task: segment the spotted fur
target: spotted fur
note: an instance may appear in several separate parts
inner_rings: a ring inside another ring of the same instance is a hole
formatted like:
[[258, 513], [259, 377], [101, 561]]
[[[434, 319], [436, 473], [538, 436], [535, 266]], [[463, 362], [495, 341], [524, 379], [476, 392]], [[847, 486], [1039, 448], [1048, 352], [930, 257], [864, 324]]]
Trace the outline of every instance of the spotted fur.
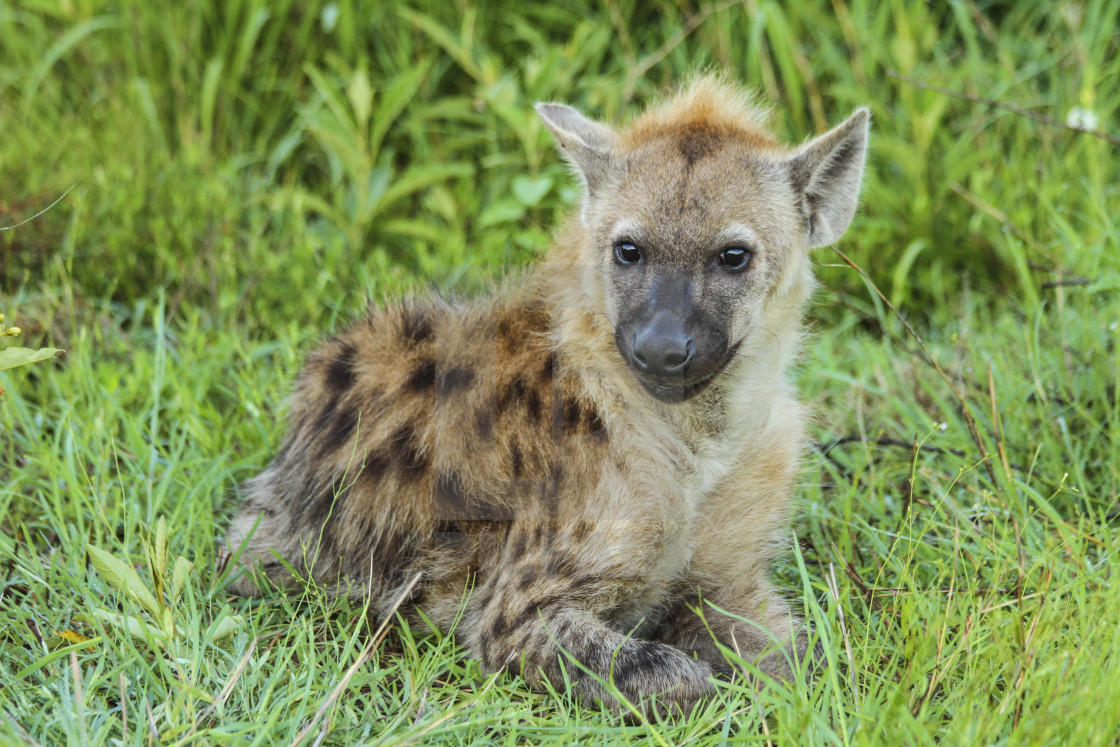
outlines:
[[[802, 148], [784, 149], [765, 130], [762, 117], [742, 94], [713, 78], [701, 78], [621, 132], [591, 121], [566, 106], [544, 103], [537, 110], [586, 186], [582, 211], [561, 230], [547, 259], [491, 296], [460, 307], [440, 300], [407, 301], [377, 309], [311, 355], [295, 386], [287, 438], [270, 466], [243, 486], [244, 501], [227, 538], [246, 570], [232, 585], [239, 594], [258, 594], [262, 578], [282, 587], [296, 583], [287, 565], [340, 594], [368, 599], [384, 615], [417, 573], [422, 578], [404, 608], [448, 629], [466, 602], [457, 633], [488, 670], [510, 669], [534, 684], [570, 685], [578, 699], [617, 705], [609, 688], [636, 702], [685, 707], [713, 691], [712, 674], [732, 672], [723, 650], [733, 650], [774, 676], [791, 676], [791, 652], [805, 653], [806, 632], [768, 581], [768, 565], [787, 541], [791, 489], [803, 447], [804, 413], [785, 374], [799, 343], [800, 309], [813, 287], [807, 248], [838, 239], [854, 213], [866, 142], [866, 110]], [[689, 359], [678, 382], [640, 369], [639, 334], [658, 324], [686, 331]], [[751, 249], [749, 269], [730, 274], [716, 261], [727, 242]], [[643, 261], [634, 267], [621, 266], [612, 250], [621, 240], [641, 245]]]

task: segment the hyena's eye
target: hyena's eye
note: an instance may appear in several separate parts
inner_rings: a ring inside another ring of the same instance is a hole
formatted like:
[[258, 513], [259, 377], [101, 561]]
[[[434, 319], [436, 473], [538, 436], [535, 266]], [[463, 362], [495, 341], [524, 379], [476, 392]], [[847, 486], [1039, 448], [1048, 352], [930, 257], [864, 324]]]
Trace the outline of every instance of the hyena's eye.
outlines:
[[617, 241], [614, 246], [614, 255], [617, 263], [623, 265], [629, 265], [636, 264], [642, 261], [643, 257], [642, 251], [638, 247], [632, 243], [627, 241]]
[[748, 267], [753, 256], [753, 252], [749, 248], [737, 245], [733, 245], [723, 249], [718, 256], [717, 261], [719, 266], [725, 270], [731, 272], [740, 272], [744, 270]]

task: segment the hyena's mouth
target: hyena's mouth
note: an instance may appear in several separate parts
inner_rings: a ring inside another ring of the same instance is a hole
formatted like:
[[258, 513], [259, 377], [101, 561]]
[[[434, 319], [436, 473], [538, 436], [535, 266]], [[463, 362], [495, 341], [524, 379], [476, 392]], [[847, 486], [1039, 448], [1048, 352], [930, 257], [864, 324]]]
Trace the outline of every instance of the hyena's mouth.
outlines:
[[673, 403], [687, 401], [703, 391], [718, 377], [737, 354], [740, 344], [738, 342], [728, 348], [724, 355], [717, 364], [691, 381], [686, 381], [687, 376], [676, 380], [655, 379], [644, 376], [639, 372], [635, 372], [638, 379], [646, 390], [660, 401]]

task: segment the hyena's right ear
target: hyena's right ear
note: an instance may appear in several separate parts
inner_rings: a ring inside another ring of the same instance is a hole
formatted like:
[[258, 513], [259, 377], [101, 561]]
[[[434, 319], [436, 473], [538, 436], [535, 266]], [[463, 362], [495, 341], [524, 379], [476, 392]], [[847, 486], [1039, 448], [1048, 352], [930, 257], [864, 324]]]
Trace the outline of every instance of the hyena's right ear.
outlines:
[[838, 240], [848, 227], [856, 210], [867, 149], [869, 110], [861, 107], [843, 123], [801, 147], [787, 162], [792, 183], [798, 195], [806, 225], [808, 246], [812, 248], [829, 245]]
[[550, 103], [538, 103], [535, 108], [544, 123], [548, 127], [566, 158], [577, 167], [587, 187], [589, 195], [595, 193], [604, 181], [608, 172], [611, 153], [616, 135], [610, 128], [589, 119], [573, 108], [562, 104]]

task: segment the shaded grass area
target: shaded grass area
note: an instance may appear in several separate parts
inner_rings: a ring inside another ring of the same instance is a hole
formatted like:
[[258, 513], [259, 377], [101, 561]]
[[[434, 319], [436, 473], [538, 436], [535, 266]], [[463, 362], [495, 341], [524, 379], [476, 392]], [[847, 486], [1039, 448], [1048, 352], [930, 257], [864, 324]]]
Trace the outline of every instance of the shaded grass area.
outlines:
[[[1105, 140], [906, 84], [888, 70], [949, 89], [1116, 131], [1119, 4], [807, 2], [793, 12], [776, 3], [478, 5], [236, 2], [221, 4], [26, 3], [0, 7], [0, 226], [23, 221], [75, 184], [67, 199], [34, 221], [0, 234], [0, 308], [31, 340], [69, 349], [64, 360], [0, 375], [0, 734], [36, 743], [287, 743], [306, 731], [304, 743], [612, 743], [1112, 743], [1120, 729], [1120, 683], [1115, 676], [1120, 600], [1111, 576], [1120, 493], [1120, 227], [1116, 149]], [[535, 100], [566, 100], [609, 118], [625, 118], [689, 70], [726, 67], [774, 106], [776, 131], [795, 142], [869, 102], [874, 116], [871, 167], [859, 216], [841, 247], [915, 325], [953, 385], [936, 375], [914, 340], [857, 273], [825, 249], [816, 254], [822, 279], [799, 381], [818, 414], [795, 532], [799, 543], [777, 568], [782, 584], [815, 624], [832, 667], [810, 686], [724, 684], [721, 697], [677, 725], [625, 724], [554, 694], [532, 694], [513, 676], [485, 677], [451, 638], [398, 624], [316, 719], [380, 622], [315, 590], [251, 602], [228, 597], [214, 552], [238, 482], [259, 470], [280, 438], [288, 387], [306, 349], [373, 299], [434, 286], [468, 291], [545, 250], [548, 231], [576, 194], [530, 108]], [[155, 599], [154, 612], [91, 564], [87, 543], [129, 560]], [[177, 595], [155, 549], [162, 516], [168, 557], [193, 564]], [[971, 437], [955, 391], [966, 403], [982, 443]], [[120, 613], [148, 626], [130, 636]]]

